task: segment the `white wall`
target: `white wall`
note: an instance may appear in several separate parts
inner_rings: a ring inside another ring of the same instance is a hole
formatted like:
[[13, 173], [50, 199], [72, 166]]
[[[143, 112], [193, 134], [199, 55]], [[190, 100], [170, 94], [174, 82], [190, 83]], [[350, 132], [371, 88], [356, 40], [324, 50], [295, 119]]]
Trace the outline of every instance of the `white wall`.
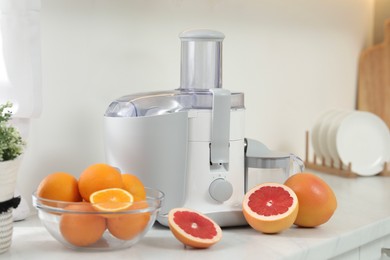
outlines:
[[110, 101], [125, 94], [157, 90], [169, 90], [179, 87], [180, 43], [177, 35], [185, 29], [202, 27], [220, 30], [225, 34], [223, 61], [223, 76], [224, 88], [245, 93], [246, 109], [246, 136], [261, 140], [273, 149], [293, 152], [304, 157], [304, 141], [305, 131], [310, 129], [318, 114], [329, 108], [355, 108], [357, 65], [360, 50], [370, 42], [374, 0], [323, 0], [319, 1], [303, 0], [200, 0], [196, 1], [184, 0], [42, 0], [43, 110], [41, 117], [32, 121], [29, 144], [19, 178], [19, 188], [29, 201], [30, 195], [44, 176], [54, 171], [67, 171], [78, 177], [81, 171], [90, 164], [104, 161], [102, 130], [103, 114]]

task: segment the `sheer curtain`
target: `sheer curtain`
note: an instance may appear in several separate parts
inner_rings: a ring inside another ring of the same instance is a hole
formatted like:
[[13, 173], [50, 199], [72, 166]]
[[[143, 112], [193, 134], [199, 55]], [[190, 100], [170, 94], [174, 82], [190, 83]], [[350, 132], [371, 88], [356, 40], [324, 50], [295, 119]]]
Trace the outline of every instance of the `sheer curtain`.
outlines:
[[42, 96], [41, 91], [40, 25], [40, 0], [0, 0], [0, 102], [11, 101], [14, 105], [15, 118], [30, 118], [39, 116], [41, 109]]
[[[9, 101], [13, 103], [13, 112], [14, 114], [12, 124], [19, 129], [23, 138], [28, 142], [28, 133], [31, 119], [40, 115], [42, 106], [41, 75], [40, 31], [40, 0], [0, 0], [0, 104]], [[23, 197], [17, 209], [13, 213], [14, 220], [21, 220], [29, 215], [29, 208]], [[16, 189], [15, 196], [21, 195]]]

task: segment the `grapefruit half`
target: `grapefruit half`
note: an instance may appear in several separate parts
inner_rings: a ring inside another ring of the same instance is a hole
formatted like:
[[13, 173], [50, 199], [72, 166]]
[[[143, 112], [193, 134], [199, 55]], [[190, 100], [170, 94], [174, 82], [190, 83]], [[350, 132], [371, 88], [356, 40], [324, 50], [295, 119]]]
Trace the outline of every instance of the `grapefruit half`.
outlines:
[[168, 218], [168, 223], [171, 231], [176, 238], [185, 245], [190, 246], [196, 248], [207, 248], [213, 245], [219, 241], [222, 237], [222, 231], [220, 226], [211, 219], [203, 214], [199, 212], [185, 208], [175, 208], [169, 211]]
[[298, 199], [293, 190], [283, 184], [273, 183], [264, 183], [253, 188], [246, 193], [243, 200], [243, 213], [249, 225], [256, 230], [265, 233], [278, 233], [292, 226], [298, 214]]

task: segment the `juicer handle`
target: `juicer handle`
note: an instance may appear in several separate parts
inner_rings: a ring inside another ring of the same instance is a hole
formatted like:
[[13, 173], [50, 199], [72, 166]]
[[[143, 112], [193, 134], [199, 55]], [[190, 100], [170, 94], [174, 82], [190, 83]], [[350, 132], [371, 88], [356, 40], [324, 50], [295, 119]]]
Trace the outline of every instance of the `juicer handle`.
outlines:
[[294, 163], [298, 166], [299, 170], [299, 172], [303, 172], [305, 171], [305, 167], [304, 162], [300, 157], [292, 153], [290, 153], [290, 156], [293, 162]]
[[230, 121], [231, 99], [231, 95], [230, 91], [223, 89], [218, 88], [209, 90], [213, 93], [213, 105], [212, 110], [211, 129], [210, 152], [210, 164], [224, 164], [229, 163], [229, 151], [230, 129]]

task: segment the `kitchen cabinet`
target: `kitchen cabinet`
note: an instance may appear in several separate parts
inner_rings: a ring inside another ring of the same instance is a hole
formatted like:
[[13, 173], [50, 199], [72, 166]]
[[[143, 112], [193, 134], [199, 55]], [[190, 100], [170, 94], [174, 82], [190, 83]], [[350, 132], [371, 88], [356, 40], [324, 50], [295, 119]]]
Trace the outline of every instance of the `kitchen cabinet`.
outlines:
[[345, 178], [320, 173], [316, 173], [328, 183], [334, 190], [338, 200], [338, 207], [333, 217], [325, 224], [316, 228], [301, 228], [293, 227], [279, 234], [269, 235], [259, 233], [249, 227], [224, 228], [222, 241], [207, 250], [197, 250], [185, 247], [176, 240], [167, 228], [156, 224], [143, 240], [133, 247], [123, 250], [108, 252], [84, 252], [69, 250], [53, 239], [40, 223], [35, 215], [24, 221], [15, 223], [14, 228], [13, 242], [9, 251], [4, 254], [0, 255], [0, 259], [44, 259], [49, 258], [58, 260], [76, 257], [84, 257], [96, 259], [106, 259], [123, 257], [135, 259], [258, 259], [390, 259], [386, 255], [381, 253], [382, 248], [390, 248], [390, 177], [377, 176], [369, 177]]
[[351, 259], [359, 259], [363, 260], [368, 259], [390, 259], [390, 235], [385, 236], [385, 237], [377, 239], [359, 247], [351, 250], [338, 256], [332, 258], [332, 260], [336, 260], [341, 259], [346, 260]]

